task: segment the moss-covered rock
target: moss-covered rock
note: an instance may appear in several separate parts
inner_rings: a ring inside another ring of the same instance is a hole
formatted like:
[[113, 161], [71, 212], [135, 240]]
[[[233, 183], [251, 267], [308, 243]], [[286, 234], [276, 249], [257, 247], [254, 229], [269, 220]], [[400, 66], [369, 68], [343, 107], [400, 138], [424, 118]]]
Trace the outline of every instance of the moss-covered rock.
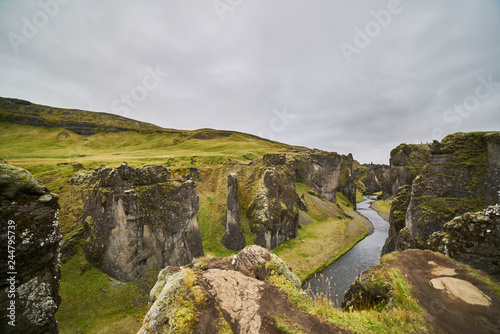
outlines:
[[[3, 311], [0, 321], [0, 333], [57, 333], [57, 322], [54, 316], [61, 302], [58, 292], [61, 275], [60, 271], [59, 252], [62, 236], [59, 230], [57, 216], [59, 209], [58, 196], [50, 192], [26, 170], [0, 162], [0, 216], [2, 223], [0, 227], [0, 243], [4, 249], [5, 259], [0, 265], [0, 285], [2, 292], [0, 296], [0, 306]], [[8, 307], [12, 306], [10, 301], [15, 301], [15, 310], [7, 312]]]
[[89, 173], [74, 176], [73, 183], [82, 193], [84, 200], [84, 208], [79, 223], [83, 225], [84, 235], [83, 251], [87, 259], [98, 268], [115, 278], [126, 281], [132, 280], [144, 271], [169, 265], [184, 265], [191, 262], [194, 257], [203, 255], [203, 248], [197, 222], [198, 200], [194, 181], [171, 180], [169, 170], [160, 166], [132, 168], [125, 164], [117, 168], [101, 167]]
[[[400, 188], [392, 207], [390, 220], [391, 226], [389, 237], [384, 248], [384, 254], [396, 249], [398, 231], [405, 227], [408, 228], [403, 240], [399, 240], [399, 246], [414, 245], [414, 247], [425, 248], [430, 235], [441, 230], [446, 222], [457, 216], [467, 212], [480, 210], [486, 206], [498, 203], [499, 197], [498, 193], [500, 181], [500, 146], [499, 133], [457, 133], [446, 137], [440, 142], [435, 141], [432, 145], [425, 147], [421, 145], [401, 145], [391, 152], [391, 172], [398, 176], [395, 179], [395, 186], [403, 183], [407, 188]], [[407, 190], [411, 185], [411, 192]], [[402, 224], [404, 214], [404, 226]]]
[[453, 219], [445, 224], [441, 231], [433, 233], [428, 240], [428, 247], [432, 250], [442, 253], [456, 260], [483, 271], [500, 279], [500, 206], [496, 205], [475, 213], [466, 213]]

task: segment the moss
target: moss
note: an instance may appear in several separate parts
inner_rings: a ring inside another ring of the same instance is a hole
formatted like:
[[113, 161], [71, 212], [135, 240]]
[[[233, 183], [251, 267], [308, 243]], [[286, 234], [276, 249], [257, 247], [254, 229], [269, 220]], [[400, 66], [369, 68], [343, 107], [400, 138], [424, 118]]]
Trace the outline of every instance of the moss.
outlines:
[[300, 325], [296, 323], [295, 323], [289, 318], [285, 316], [274, 316], [273, 319], [275, 323], [277, 328], [283, 333], [288, 334], [304, 334], [308, 332]]

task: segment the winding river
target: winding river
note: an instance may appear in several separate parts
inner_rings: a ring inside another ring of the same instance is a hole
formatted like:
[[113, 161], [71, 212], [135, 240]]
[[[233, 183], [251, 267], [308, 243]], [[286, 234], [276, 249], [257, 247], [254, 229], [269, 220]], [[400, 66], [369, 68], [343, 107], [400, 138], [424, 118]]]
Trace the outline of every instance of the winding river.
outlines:
[[358, 243], [349, 251], [320, 273], [312, 278], [303, 285], [303, 289], [308, 289], [310, 286], [310, 293], [315, 296], [319, 293], [324, 294], [337, 306], [341, 304], [346, 290], [350, 287], [360, 273], [366, 269], [380, 263], [380, 256], [382, 248], [388, 234], [389, 224], [374, 210], [370, 208], [371, 204], [376, 200], [372, 197], [364, 197], [366, 200], [357, 204], [357, 211], [371, 221], [374, 227], [374, 232]]

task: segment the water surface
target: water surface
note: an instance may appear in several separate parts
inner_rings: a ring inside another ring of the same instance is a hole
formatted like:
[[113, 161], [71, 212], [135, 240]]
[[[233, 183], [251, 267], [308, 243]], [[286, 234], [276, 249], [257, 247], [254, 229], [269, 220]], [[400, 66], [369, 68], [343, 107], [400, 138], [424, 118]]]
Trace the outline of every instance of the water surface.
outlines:
[[376, 265], [380, 263], [380, 256], [383, 245], [388, 235], [389, 224], [375, 211], [369, 207], [376, 200], [373, 198], [364, 197], [366, 200], [357, 204], [357, 212], [361, 214], [371, 221], [374, 227], [374, 232], [358, 243], [349, 251], [320, 273], [308, 281], [303, 285], [303, 289], [310, 288], [313, 295], [320, 293], [325, 294], [334, 302], [336, 306], [340, 306], [343, 299], [345, 291], [349, 288], [361, 272], [368, 268]]

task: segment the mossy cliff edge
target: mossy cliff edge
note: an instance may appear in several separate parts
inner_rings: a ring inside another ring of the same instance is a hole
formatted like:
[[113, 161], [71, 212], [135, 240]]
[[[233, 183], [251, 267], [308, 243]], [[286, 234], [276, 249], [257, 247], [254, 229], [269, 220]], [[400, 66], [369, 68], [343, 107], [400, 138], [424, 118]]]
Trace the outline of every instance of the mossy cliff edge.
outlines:
[[384, 247], [383, 253], [411, 248], [428, 248], [427, 242], [432, 233], [441, 231], [445, 223], [457, 216], [469, 212], [476, 212], [499, 202], [500, 168], [500, 132], [481, 133], [457, 133], [446, 137], [440, 142], [436, 141], [429, 145], [401, 145], [391, 152], [391, 170], [396, 196], [391, 209], [389, 236]]

